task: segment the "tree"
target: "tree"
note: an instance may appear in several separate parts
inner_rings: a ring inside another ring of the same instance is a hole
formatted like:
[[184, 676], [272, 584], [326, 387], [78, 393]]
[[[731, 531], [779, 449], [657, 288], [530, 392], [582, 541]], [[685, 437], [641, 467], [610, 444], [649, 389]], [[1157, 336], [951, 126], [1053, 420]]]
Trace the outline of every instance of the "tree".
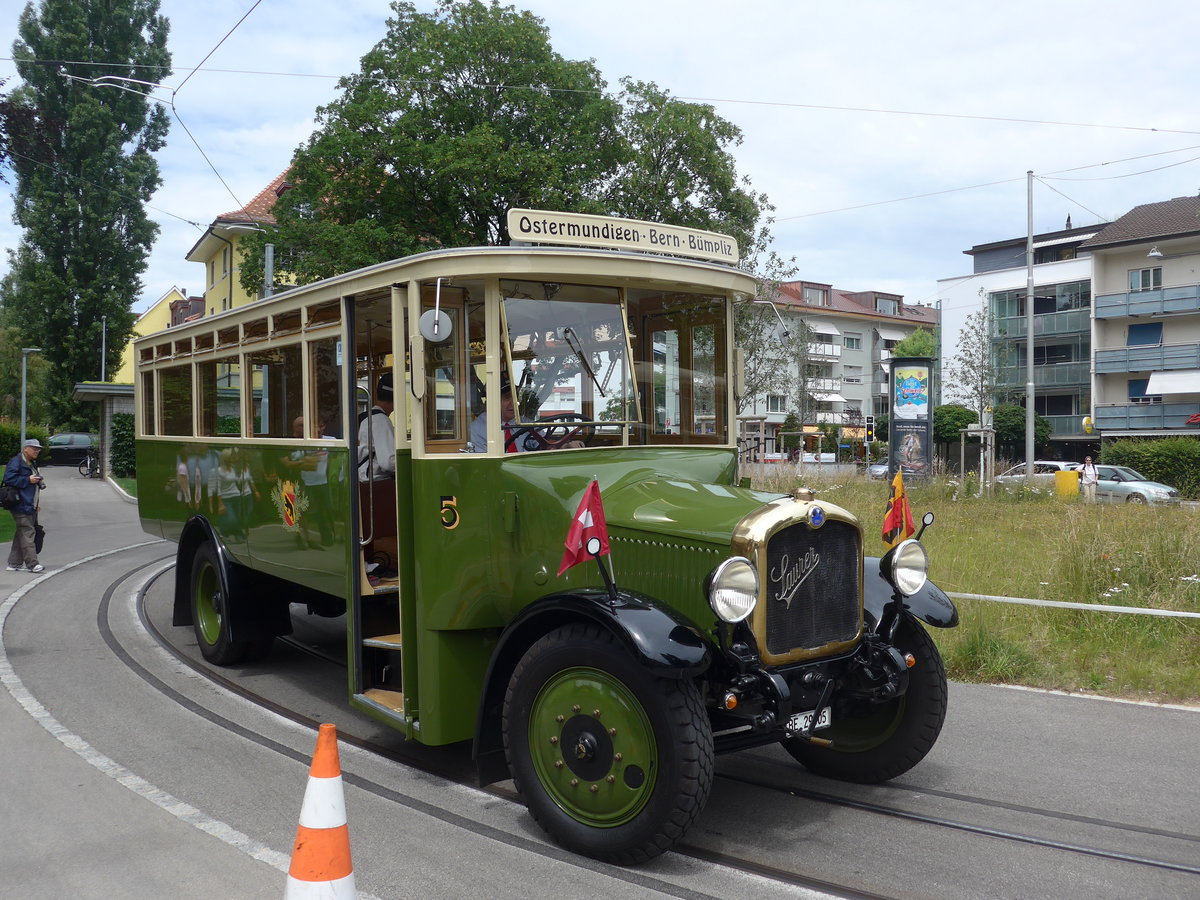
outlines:
[[935, 442], [945, 445], [959, 441], [961, 437], [961, 430], [974, 423], [979, 421], [976, 412], [964, 406], [957, 404], [945, 404], [935, 407], [933, 414], [933, 435]]
[[961, 402], [979, 416], [978, 421], [982, 422], [984, 413], [993, 404], [997, 386], [996, 372], [992, 360], [987, 310], [982, 308], [969, 316], [960, 333], [957, 352], [947, 370], [945, 386], [949, 399]]
[[[993, 414], [993, 424], [996, 434], [996, 442], [1001, 454], [1014, 459], [1021, 458], [1025, 455], [1026, 435], [1026, 411], [1024, 407], [1013, 404], [1003, 404], [995, 407]], [[1034, 439], [1035, 449], [1044, 447], [1048, 442], [1053, 430], [1051, 423], [1042, 416], [1034, 414]]]
[[163, 109], [151, 106], [145, 86], [132, 82], [84, 83], [95, 78], [154, 80], [170, 75], [166, 19], [158, 14], [159, 0], [110, 0], [104, 5], [73, 0], [42, 0], [38, 9], [30, 2], [20, 15], [13, 55], [23, 83], [9, 95], [5, 122], [16, 185], [14, 220], [23, 230], [19, 246], [10, 252], [11, 276], [0, 289], [3, 302], [25, 345], [40, 346], [49, 368], [50, 420], [59, 425], [85, 425], [93, 410], [78, 411], [70, 398], [75, 382], [99, 378], [102, 317], [107, 319], [107, 372], [115, 369], [133, 324], [132, 303], [142, 290], [141, 278], [158, 227], [147, 217], [144, 206], [161, 182], [152, 153], [163, 145], [169, 124]]
[[241, 269], [243, 285], [252, 292], [260, 287], [262, 246], [271, 241], [290, 261], [290, 272], [300, 284], [382, 260], [439, 247], [509, 243], [505, 217], [511, 207], [538, 207], [577, 212], [640, 217], [730, 233], [746, 248], [760, 248], [764, 233], [760, 217], [767, 204], [738, 177], [729, 147], [742, 139], [739, 131], [707, 106], [677, 101], [655, 85], [625, 79], [620, 96], [609, 95], [593, 61], [569, 61], [553, 51], [544, 23], [530, 13], [478, 0], [441, 0], [433, 13], [419, 13], [412, 2], [396, 2], [384, 38], [363, 58], [361, 71], [339, 82], [340, 98], [318, 111], [318, 131], [294, 154], [288, 190], [274, 207], [278, 230], [245, 239], [248, 255]]
[[934, 358], [938, 355], [937, 341], [933, 334], [922, 326], [918, 328], [896, 344], [893, 348], [893, 356], [898, 357]]

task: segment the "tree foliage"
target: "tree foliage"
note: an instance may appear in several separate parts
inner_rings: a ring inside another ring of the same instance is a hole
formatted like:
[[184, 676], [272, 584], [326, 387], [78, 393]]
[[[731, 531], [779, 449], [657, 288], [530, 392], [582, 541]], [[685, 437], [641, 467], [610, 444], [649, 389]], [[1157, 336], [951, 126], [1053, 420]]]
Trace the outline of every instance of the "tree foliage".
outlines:
[[[107, 318], [107, 371], [115, 370], [133, 324], [132, 303], [142, 290], [141, 278], [157, 229], [143, 208], [161, 181], [152, 153], [163, 145], [169, 124], [164, 111], [148, 102], [145, 87], [121, 79], [158, 80], [170, 74], [166, 19], [158, 14], [160, 0], [108, 0], [104, 4], [61, 0], [42, 0], [38, 7], [28, 4], [20, 16], [13, 54], [22, 82], [7, 98], [5, 121], [15, 182], [15, 220], [22, 230], [20, 245], [10, 252], [11, 276], [0, 289], [10, 324], [18, 327], [23, 344], [42, 347], [42, 354], [50, 363], [50, 420], [62, 426], [85, 419], [70, 400], [74, 383], [99, 377], [102, 317]], [[84, 83], [106, 76], [108, 84]]]
[[593, 61], [568, 61], [552, 49], [545, 25], [532, 14], [481, 0], [441, 0], [433, 13], [420, 13], [411, 2], [395, 2], [385, 35], [363, 59], [360, 73], [341, 79], [339, 99], [318, 111], [318, 131], [295, 153], [288, 178], [292, 186], [276, 204], [277, 231], [247, 239], [248, 259], [240, 271], [247, 290], [259, 289], [263, 244], [273, 241], [300, 284], [379, 261], [439, 247], [509, 243], [505, 217], [511, 207], [529, 207], [643, 218], [730, 233], [746, 248], [761, 248], [765, 236], [759, 219], [767, 202], [738, 177], [729, 147], [741, 141], [741, 132], [706, 105], [680, 102], [655, 85], [626, 79], [620, 95], [611, 95]]
[[979, 421], [977, 413], [960, 404], [945, 404], [935, 407], [933, 414], [933, 434], [935, 442], [943, 444], [953, 443], [959, 441], [961, 436], [961, 429]]
[[[1026, 446], [1026, 408], [1013, 404], [1002, 404], [993, 409], [993, 427], [996, 433], [995, 440], [1001, 455], [1014, 459], [1024, 458]], [[1035, 452], [1047, 445], [1053, 430], [1050, 421], [1035, 413], [1034, 418], [1034, 438]]]
[[944, 382], [947, 399], [959, 401], [981, 417], [987, 408], [993, 405], [997, 384], [996, 371], [992, 359], [987, 310], [982, 308], [969, 316], [960, 332], [956, 353], [947, 369], [947, 377]]
[[921, 326], [897, 343], [893, 348], [894, 357], [936, 358], [938, 354], [937, 340], [929, 330]]

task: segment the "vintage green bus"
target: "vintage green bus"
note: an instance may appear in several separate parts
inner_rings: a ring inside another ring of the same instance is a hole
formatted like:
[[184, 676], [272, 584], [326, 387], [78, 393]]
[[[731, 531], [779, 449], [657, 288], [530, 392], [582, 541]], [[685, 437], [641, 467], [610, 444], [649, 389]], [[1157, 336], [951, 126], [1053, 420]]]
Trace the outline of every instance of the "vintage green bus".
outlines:
[[[204, 657], [223, 666], [264, 656], [298, 613], [345, 618], [351, 704], [426, 745], [472, 741], [481, 784], [512, 778], [535, 819], [563, 846], [616, 864], [637, 864], [673, 846], [701, 813], [712, 783], [714, 754], [777, 741], [814, 772], [866, 783], [892, 778], [920, 761], [936, 740], [946, 711], [943, 663], [922, 624], [951, 627], [958, 617], [946, 595], [926, 579], [926, 554], [917, 540], [906, 540], [881, 560], [864, 557], [862, 528], [850, 513], [799, 488], [792, 496], [753, 490], [739, 478], [735, 410], [741, 359], [732, 339], [734, 305], [752, 300], [756, 285], [737, 265], [737, 247], [727, 237], [651, 223], [515, 209], [508, 216], [514, 245], [434, 250], [352, 272], [142, 338], [135, 344], [139, 506], [145, 530], [178, 543], [173, 622], [193, 626]], [[609, 585], [594, 559], [558, 574], [569, 524], [592, 481], [599, 484], [610, 542]], [[359, 423], [364, 387], [377, 407]]]

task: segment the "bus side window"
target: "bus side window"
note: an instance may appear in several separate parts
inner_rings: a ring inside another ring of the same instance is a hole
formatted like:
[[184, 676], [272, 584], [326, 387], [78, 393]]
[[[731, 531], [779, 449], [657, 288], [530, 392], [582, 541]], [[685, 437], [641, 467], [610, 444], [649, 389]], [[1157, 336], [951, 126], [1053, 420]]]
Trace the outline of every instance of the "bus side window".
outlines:
[[[339, 359], [340, 337], [333, 336], [309, 342], [311, 382], [310, 387], [310, 399], [312, 407], [309, 411], [309, 420], [313, 425], [307, 437], [331, 437], [340, 438], [345, 434], [343, 424]], [[325, 426], [322, 435], [315, 432], [316, 425], [323, 421]]]
[[192, 368], [190, 363], [161, 370], [159, 376], [160, 391], [159, 409], [163, 435], [188, 436], [193, 435], [192, 411], [193, 407], [192, 388]]
[[292, 421], [302, 414], [301, 352], [298, 344], [258, 351], [247, 356], [253, 417], [252, 435], [256, 436], [286, 438], [292, 436]]

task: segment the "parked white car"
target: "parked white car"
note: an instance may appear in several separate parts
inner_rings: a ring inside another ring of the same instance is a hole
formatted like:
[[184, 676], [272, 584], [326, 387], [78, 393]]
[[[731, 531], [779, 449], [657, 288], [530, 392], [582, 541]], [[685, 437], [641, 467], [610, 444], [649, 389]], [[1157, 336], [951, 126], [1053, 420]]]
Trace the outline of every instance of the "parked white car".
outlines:
[[[1033, 464], [1034, 468], [1033, 481], [1040, 486], [1053, 486], [1056, 472], [1075, 470], [1079, 468], [1079, 464], [1075, 462], [1035, 460]], [[1025, 482], [1026, 464], [1022, 463], [1009, 469], [1002, 474], [996, 477], [996, 482], [1001, 484], [1016, 485]]]

